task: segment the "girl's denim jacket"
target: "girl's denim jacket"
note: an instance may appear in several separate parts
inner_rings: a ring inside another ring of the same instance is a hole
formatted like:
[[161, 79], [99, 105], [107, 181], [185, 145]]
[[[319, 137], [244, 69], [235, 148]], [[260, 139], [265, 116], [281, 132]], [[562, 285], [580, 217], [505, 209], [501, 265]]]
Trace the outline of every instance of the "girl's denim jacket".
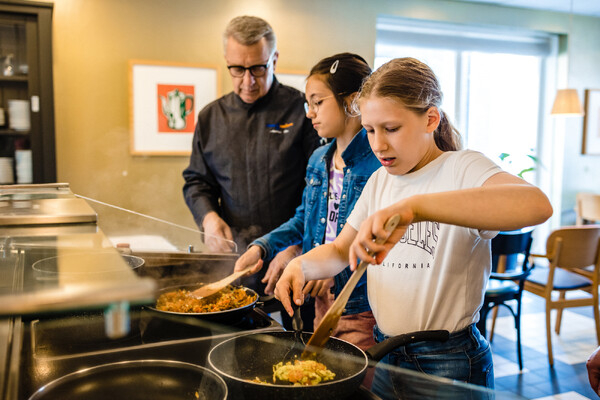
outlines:
[[[333, 156], [336, 147], [335, 140], [330, 143], [315, 150], [309, 160], [305, 179], [306, 183], [301, 204], [296, 210], [294, 216], [284, 224], [250, 244], [260, 246], [265, 252], [265, 261], [269, 261], [274, 258], [276, 254], [291, 245], [301, 244], [303, 253], [323, 243], [326, 230], [328, 207], [329, 163]], [[380, 162], [372, 152], [367, 137], [366, 131], [362, 129], [355, 136], [342, 155], [345, 164], [342, 190], [339, 213], [337, 234], [339, 234], [352, 210], [371, 174], [381, 166]], [[367, 296], [366, 273], [353, 292], [346, 306], [344, 314], [354, 314], [370, 310]], [[334, 277], [335, 283], [333, 293], [337, 296], [348, 280], [351, 274], [350, 267], [346, 268]]]

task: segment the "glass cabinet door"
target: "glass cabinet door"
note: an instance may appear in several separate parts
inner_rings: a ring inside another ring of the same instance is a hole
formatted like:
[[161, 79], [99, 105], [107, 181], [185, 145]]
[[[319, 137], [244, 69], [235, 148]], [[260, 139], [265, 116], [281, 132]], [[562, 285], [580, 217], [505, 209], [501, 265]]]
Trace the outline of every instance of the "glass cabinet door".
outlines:
[[[47, 53], [42, 52], [48, 45], [46, 35], [41, 35], [40, 15], [35, 7], [0, 6], [0, 184], [23, 184], [52, 182], [56, 180], [54, 145], [53, 100], [51, 80], [47, 91], [42, 77], [51, 77], [51, 52]], [[50, 75], [44, 68], [50, 68]], [[48, 24], [49, 31], [52, 24]], [[43, 56], [50, 53], [50, 57]]]
[[11, 20], [0, 17], [0, 184], [23, 183], [33, 183], [33, 169], [30, 140], [32, 119], [29, 95], [29, 65], [27, 49], [27, 18], [18, 18]]
[[0, 19], [0, 57], [1, 73], [2, 77], [21, 76], [27, 75], [28, 71], [28, 66], [26, 50], [26, 42], [25, 19], [12, 21], [3, 19]]

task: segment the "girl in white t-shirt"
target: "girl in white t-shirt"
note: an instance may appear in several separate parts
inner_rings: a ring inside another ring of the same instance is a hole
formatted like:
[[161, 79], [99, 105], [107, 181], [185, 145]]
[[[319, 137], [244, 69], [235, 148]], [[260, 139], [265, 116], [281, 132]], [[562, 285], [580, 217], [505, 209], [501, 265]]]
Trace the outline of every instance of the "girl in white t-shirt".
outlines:
[[[369, 301], [377, 323], [374, 332], [377, 341], [408, 332], [443, 329], [451, 333], [448, 342], [423, 342], [404, 346], [389, 354], [382, 361], [396, 366], [493, 388], [493, 371], [490, 347], [475, 326], [491, 268], [490, 241], [499, 230], [513, 230], [542, 223], [552, 215], [552, 208], [547, 198], [538, 188], [502, 170], [480, 153], [460, 149], [460, 137], [440, 107], [442, 95], [437, 78], [428, 66], [412, 58], [393, 59], [378, 69], [364, 82], [355, 103], [373, 151], [383, 166], [371, 176], [342, 231], [332, 243], [321, 246], [291, 261], [278, 282], [275, 293], [288, 312], [292, 312], [290, 296], [297, 305], [303, 302], [302, 289], [305, 281], [333, 276], [349, 263], [354, 270], [358, 259], [369, 261], [367, 276]], [[377, 369], [372, 391], [384, 398], [398, 398], [409, 385], [403, 385], [385, 368]], [[398, 226], [389, 236], [383, 229], [384, 222], [397, 213], [402, 219]], [[384, 244], [375, 244], [377, 238], [384, 240]]]

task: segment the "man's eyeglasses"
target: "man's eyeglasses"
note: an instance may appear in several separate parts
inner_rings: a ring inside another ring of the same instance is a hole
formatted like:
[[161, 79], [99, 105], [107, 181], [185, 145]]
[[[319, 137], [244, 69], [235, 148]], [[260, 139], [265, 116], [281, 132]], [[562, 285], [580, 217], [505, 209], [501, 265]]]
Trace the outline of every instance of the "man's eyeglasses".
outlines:
[[330, 98], [334, 97], [334, 95], [329, 95], [331, 96], [326, 96], [321, 98], [317, 100], [310, 100], [309, 102], [305, 102], [304, 105], [305, 113], [307, 114], [311, 111], [313, 111], [313, 113], [317, 114], [320, 106], [324, 100]]
[[236, 65], [227, 66], [227, 67], [232, 77], [243, 77], [247, 69], [253, 77], [263, 77], [267, 71], [271, 61], [271, 56], [266, 64], [259, 64], [247, 67]]

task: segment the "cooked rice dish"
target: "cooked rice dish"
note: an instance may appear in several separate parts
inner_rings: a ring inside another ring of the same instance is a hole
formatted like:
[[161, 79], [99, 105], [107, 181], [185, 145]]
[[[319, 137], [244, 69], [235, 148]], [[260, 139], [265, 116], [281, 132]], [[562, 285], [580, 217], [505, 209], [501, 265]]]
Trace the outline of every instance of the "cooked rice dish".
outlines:
[[325, 381], [333, 380], [336, 375], [323, 364], [313, 360], [294, 360], [293, 363], [289, 361], [285, 363], [281, 362], [273, 366], [273, 380], [274, 384], [278, 380], [291, 383], [295, 385], [315, 385]]
[[183, 289], [168, 292], [160, 295], [156, 304], [156, 308], [162, 311], [182, 313], [208, 313], [222, 311], [239, 308], [250, 304], [256, 300], [256, 294], [249, 295], [244, 288], [235, 288], [230, 285], [222, 290], [210, 296], [199, 299], [191, 295], [191, 291]]

